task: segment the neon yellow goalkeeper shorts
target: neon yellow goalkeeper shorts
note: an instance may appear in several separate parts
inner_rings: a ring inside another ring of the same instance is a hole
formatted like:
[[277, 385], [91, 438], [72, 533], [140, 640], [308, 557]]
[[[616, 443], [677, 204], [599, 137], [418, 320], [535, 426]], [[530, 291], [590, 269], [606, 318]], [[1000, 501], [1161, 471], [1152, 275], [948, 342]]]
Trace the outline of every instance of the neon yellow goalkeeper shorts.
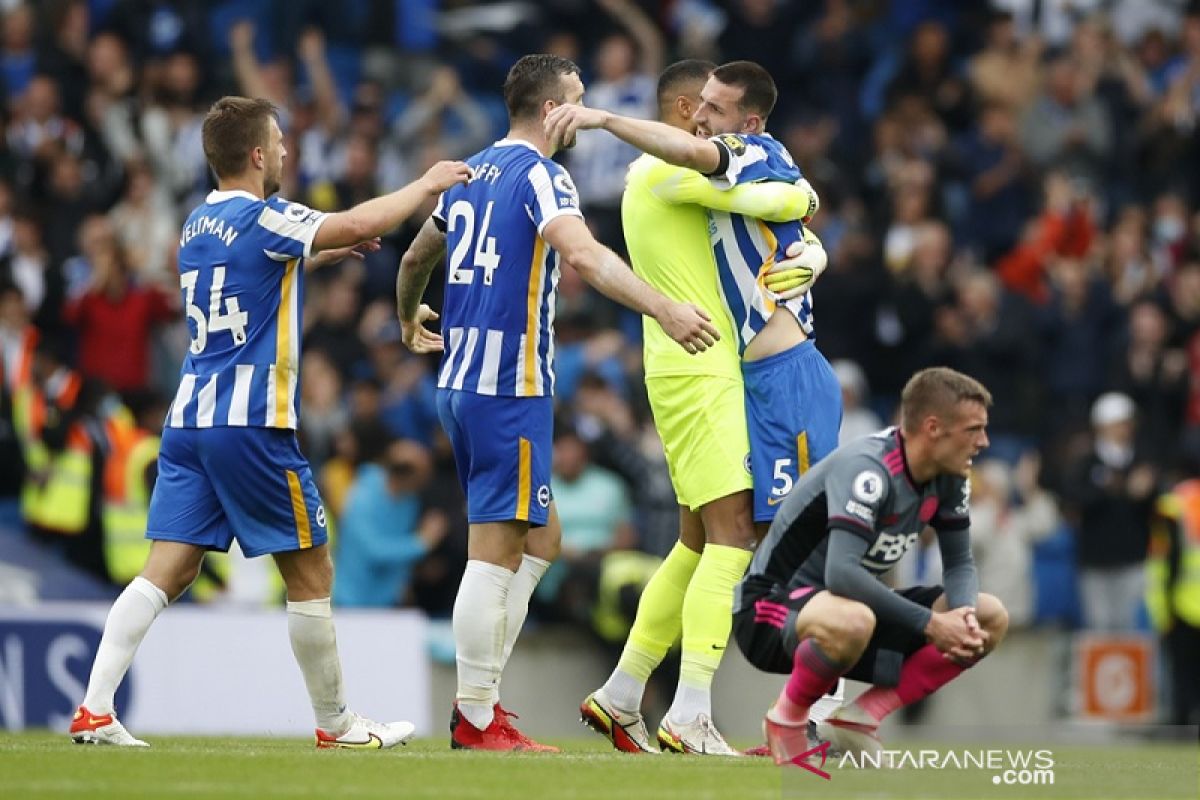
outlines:
[[743, 384], [741, 380], [712, 376], [664, 376], [647, 379], [647, 391], [657, 430], [662, 441], [671, 478], [679, 503], [695, 511], [709, 502], [740, 491], [753, 489], [749, 465], [749, 448]]

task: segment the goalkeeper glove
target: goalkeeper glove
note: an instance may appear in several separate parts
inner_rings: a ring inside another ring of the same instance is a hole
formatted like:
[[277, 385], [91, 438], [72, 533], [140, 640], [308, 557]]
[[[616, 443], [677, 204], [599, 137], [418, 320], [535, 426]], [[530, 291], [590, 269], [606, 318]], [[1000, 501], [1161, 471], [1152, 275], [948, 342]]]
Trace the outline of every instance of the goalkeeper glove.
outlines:
[[786, 258], [774, 264], [764, 277], [764, 286], [780, 301], [786, 301], [805, 294], [825, 269], [827, 264], [827, 253], [814, 236], [814, 242], [797, 241], [789, 245], [785, 252]]

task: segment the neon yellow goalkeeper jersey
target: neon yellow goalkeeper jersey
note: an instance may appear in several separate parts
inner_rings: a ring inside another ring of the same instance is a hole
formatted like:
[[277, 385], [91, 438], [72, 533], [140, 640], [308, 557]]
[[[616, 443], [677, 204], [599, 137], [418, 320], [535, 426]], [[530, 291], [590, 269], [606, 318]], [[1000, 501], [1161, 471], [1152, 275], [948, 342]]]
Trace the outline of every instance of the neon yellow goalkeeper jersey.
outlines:
[[736, 335], [719, 291], [714, 257], [709, 241], [706, 211], [698, 205], [680, 200], [675, 186], [693, 176], [696, 183], [707, 184], [707, 180], [695, 172], [674, 166], [648, 155], [642, 155], [630, 165], [621, 208], [625, 239], [634, 271], [649, 284], [673, 300], [696, 304], [708, 314], [722, 337], [716, 345], [699, 354], [691, 355], [665, 333], [657, 321], [643, 316], [644, 362], [646, 378], [676, 375], [714, 375], [740, 379], [741, 375]]
[[706, 177], [695, 171], [671, 165], [652, 156], [644, 154], [630, 165], [622, 205], [622, 220], [627, 248], [635, 272], [653, 287], [674, 300], [693, 303], [709, 314], [722, 339], [703, 353], [691, 355], [666, 335], [657, 322], [648, 317], [643, 317], [645, 377], [649, 378], [677, 375], [707, 375], [741, 379], [740, 360], [732, 316], [721, 294], [713, 251], [710, 244], [708, 209], [727, 211], [774, 221], [796, 220], [808, 212], [808, 194], [789, 184], [776, 182], [748, 184], [725, 191], [715, 188]]

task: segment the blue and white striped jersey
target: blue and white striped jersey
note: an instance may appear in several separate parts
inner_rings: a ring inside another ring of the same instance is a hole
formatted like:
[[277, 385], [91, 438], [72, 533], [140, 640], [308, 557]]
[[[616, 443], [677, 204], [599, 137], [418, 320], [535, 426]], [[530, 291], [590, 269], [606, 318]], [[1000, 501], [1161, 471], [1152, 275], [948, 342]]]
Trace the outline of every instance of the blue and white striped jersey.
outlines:
[[[803, 231], [800, 222], [772, 223], [731, 213], [709, 210], [709, 234], [717, 265], [721, 291], [739, 337], [739, 352], [744, 351], [754, 337], [764, 326], [779, 305], [765, 288], [762, 277], [791, 244], [802, 239]], [[727, 189], [745, 183], [768, 181], [797, 182], [803, 176], [785, 147], [767, 134], [723, 134], [709, 138], [725, 152], [722, 170], [709, 176], [716, 188]], [[811, 292], [781, 304], [796, 317], [807, 336], [814, 336]]]
[[304, 299], [302, 259], [311, 255], [312, 242], [327, 214], [276, 197], [262, 200], [244, 191], [213, 191], [188, 217], [181, 232], [178, 267], [191, 344], [182, 366], [180, 383], [166, 420], [167, 427], [188, 428], [240, 426], [294, 429], [298, 420], [301, 317]]
[[446, 288], [441, 318], [445, 347], [437, 387], [497, 396], [544, 396], [553, 394], [553, 322], [561, 257], [540, 236], [547, 222], [564, 215], [582, 216], [577, 192], [566, 170], [525, 141], [503, 139], [467, 160], [474, 176], [467, 185], [456, 185], [442, 194], [432, 217], [447, 234]]

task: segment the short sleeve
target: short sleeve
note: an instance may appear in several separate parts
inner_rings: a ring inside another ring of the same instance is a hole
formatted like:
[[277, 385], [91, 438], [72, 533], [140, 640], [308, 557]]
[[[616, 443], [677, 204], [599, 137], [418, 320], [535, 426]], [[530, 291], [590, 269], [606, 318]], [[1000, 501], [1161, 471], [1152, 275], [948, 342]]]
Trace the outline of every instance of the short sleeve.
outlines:
[[307, 258], [312, 255], [312, 246], [317, 232], [329, 214], [273, 196], [266, 201], [256, 223], [263, 240], [262, 248], [270, 256], [279, 260], [301, 257]]
[[826, 477], [825, 486], [829, 527], [854, 531], [869, 541], [874, 541], [876, 522], [884, 512], [889, 499], [890, 484], [888, 474], [881, 463], [864, 456], [852, 459], [832, 470]]
[[930, 524], [938, 531], [953, 531], [968, 528], [970, 524], [970, 480], [959, 477], [942, 477], [938, 493], [938, 507]]
[[531, 190], [528, 210], [540, 236], [546, 224], [557, 217], [570, 215], [582, 218], [578, 193], [573, 181], [564, 167], [547, 159], [539, 161], [531, 167], [527, 175]]
[[437, 203], [431, 215], [431, 217], [439, 231], [446, 232], [447, 226], [445, 207], [447, 193], [443, 192], [438, 195]]
[[722, 189], [728, 189], [741, 184], [765, 181], [775, 181], [796, 182], [801, 176], [790, 156], [780, 144], [770, 137], [744, 134], [722, 134], [708, 139], [722, 151], [717, 170], [707, 176], [715, 187]]

